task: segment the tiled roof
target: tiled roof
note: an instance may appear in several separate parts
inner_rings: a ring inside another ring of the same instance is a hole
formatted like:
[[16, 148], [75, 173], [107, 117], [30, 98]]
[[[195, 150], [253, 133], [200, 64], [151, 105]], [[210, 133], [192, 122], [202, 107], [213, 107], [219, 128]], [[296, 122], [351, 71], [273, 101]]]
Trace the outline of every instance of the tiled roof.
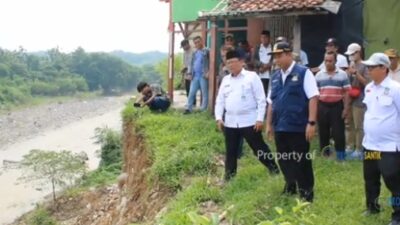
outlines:
[[228, 11], [253, 12], [269, 12], [287, 10], [298, 10], [314, 8], [322, 4], [326, 0], [228, 0]]

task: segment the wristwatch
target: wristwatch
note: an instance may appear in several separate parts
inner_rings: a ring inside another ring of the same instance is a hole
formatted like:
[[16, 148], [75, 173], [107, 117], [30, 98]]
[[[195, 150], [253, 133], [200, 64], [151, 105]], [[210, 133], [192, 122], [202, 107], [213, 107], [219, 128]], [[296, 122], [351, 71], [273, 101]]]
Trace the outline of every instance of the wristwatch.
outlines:
[[316, 122], [314, 121], [308, 121], [308, 124], [312, 126], [315, 126], [316, 124]]

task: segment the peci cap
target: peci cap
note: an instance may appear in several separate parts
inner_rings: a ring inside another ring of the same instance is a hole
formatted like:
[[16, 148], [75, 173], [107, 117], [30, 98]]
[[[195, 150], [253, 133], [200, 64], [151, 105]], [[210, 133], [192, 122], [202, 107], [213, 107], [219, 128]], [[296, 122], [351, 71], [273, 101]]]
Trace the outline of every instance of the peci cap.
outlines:
[[390, 66], [390, 61], [388, 56], [383, 53], [379, 53], [379, 52], [371, 55], [369, 59], [365, 61], [362, 61], [363, 64], [367, 66], [376, 66], [381, 65], [387, 67], [385, 68], [389, 68]]
[[395, 49], [388, 49], [383, 53], [386, 55], [391, 58], [396, 58], [400, 57], [399, 52]]
[[345, 51], [345, 55], [352, 55], [357, 52], [361, 51], [361, 47], [360, 45], [356, 43], [353, 43], [349, 45], [346, 52]]
[[270, 55], [279, 53], [288, 52], [292, 52], [292, 48], [290, 47], [289, 43], [285, 42], [280, 42], [276, 44], [275, 44], [273, 48], [273, 51], [267, 54], [269, 54]]
[[236, 58], [241, 59], [241, 57], [240, 53], [236, 50], [232, 49], [232, 50], [227, 51], [225, 58], [226, 56], [226, 60], [233, 59], [231, 58]]

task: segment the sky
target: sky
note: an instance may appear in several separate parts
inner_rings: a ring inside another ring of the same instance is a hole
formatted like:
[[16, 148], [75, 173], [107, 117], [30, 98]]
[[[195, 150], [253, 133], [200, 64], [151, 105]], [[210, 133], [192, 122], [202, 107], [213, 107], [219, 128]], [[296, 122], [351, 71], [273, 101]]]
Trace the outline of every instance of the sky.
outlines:
[[64, 52], [71, 52], [81, 45], [87, 52], [121, 50], [138, 53], [155, 50], [164, 52], [168, 52], [168, 23], [169, 11], [168, 4], [157, 0], [0, 0], [0, 47], [11, 50], [18, 49], [20, 45], [29, 52], [49, 49], [57, 47]]

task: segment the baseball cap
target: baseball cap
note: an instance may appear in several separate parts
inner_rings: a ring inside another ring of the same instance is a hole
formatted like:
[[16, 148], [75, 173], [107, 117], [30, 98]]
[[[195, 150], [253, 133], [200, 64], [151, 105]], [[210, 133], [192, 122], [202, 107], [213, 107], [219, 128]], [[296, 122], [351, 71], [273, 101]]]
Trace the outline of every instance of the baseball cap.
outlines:
[[360, 45], [356, 43], [353, 43], [349, 45], [346, 52], [344, 53], [347, 55], [352, 55], [357, 52], [361, 51], [361, 47]]
[[395, 58], [399, 57], [399, 54], [397, 50], [395, 49], [388, 49], [383, 53], [385, 54], [389, 57], [391, 58]]
[[290, 47], [289, 43], [285, 42], [280, 42], [276, 44], [275, 44], [273, 48], [273, 51], [267, 54], [269, 54], [270, 55], [279, 53], [288, 52], [292, 52], [292, 48]]
[[328, 44], [332, 44], [336, 46], [337, 46], [337, 42], [338, 43], [336, 38], [329, 38], [326, 42], [327, 46]]
[[182, 40], [180, 46], [181, 44], [181, 48], [182, 48], [186, 45], [190, 43], [189, 42], [186, 38], [185, 40]]
[[279, 36], [278, 38], [277, 36], [276, 43], [283, 42], [287, 42], [287, 38], [283, 36]]
[[384, 66], [388, 68], [390, 67], [390, 61], [388, 56], [383, 53], [373, 53], [368, 60], [364, 61], [362, 61], [363, 64], [367, 66], [376, 66], [380, 65]]

